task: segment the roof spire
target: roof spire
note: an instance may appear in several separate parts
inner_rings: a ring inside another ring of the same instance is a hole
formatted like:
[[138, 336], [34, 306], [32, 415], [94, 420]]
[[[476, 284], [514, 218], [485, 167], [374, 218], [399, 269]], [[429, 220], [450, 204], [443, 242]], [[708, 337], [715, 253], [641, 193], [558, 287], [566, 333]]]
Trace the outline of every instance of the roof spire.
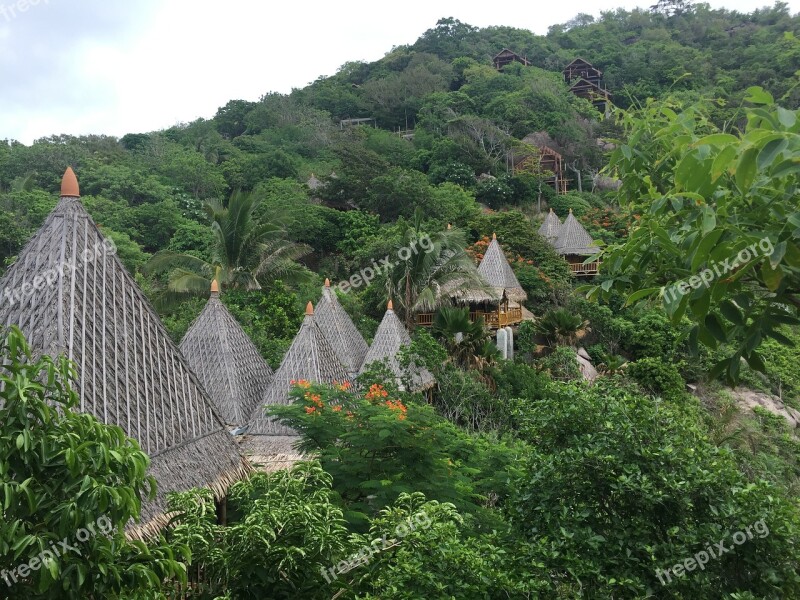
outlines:
[[496, 233], [493, 232], [492, 239], [495, 240], [497, 239]]
[[393, 302], [390, 298], [387, 305], [387, 310], [393, 310]]
[[305, 314], [307, 316], [313, 316], [314, 312], [314, 308], [312, 303], [310, 300], [307, 304]]
[[61, 197], [80, 197], [79, 185], [75, 174], [71, 167], [68, 166], [62, 178], [61, 189]]
[[329, 278], [326, 278], [324, 284], [324, 285], [326, 288], [330, 288], [331, 285], [330, 282]]
[[573, 212], [573, 210], [570, 206], [569, 211], [570, 214], [574, 213]]
[[213, 279], [212, 281], [210, 290], [212, 295], [215, 294], [219, 294], [219, 285], [217, 279]]

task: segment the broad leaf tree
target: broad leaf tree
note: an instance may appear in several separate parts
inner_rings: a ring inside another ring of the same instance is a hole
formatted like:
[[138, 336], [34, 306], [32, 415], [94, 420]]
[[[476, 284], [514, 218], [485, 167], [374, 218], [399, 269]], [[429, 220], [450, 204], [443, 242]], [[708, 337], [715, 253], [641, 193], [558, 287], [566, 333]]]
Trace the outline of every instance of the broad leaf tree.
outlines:
[[777, 106], [770, 94], [759, 88], [750, 88], [747, 99], [750, 107], [743, 110], [743, 128], [718, 128], [707, 118], [708, 105], [702, 103], [683, 109], [667, 102], [653, 102], [638, 110], [619, 115], [627, 136], [613, 152], [610, 166], [624, 181], [618, 200], [641, 211], [641, 219], [625, 243], [608, 247], [603, 253], [605, 281], [588, 290], [591, 297], [619, 292], [627, 294], [628, 304], [656, 298], [676, 325], [686, 315], [695, 323], [688, 338], [694, 350], [700, 343], [712, 348], [722, 347], [722, 357], [711, 372], [736, 381], [743, 360], [756, 370], [765, 370], [759, 347], [768, 337], [790, 346], [792, 342], [780, 332], [781, 326], [800, 324], [800, 202], [797, 197], [800, 171], [800, 113]]

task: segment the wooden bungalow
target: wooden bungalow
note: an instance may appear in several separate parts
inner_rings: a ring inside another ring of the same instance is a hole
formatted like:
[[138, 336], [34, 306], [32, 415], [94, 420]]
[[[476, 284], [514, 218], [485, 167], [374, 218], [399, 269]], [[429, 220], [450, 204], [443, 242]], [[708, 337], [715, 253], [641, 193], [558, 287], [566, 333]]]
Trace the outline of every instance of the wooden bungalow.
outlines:
[[603, 74], [601, 70], [595, 67], [587, 61], [581, 58], [576, 58], [564, 68], [562, 72], [566, 83], [570, 84], [581, 79], [599, 86], [601, 85]]
[[154, 309], [121, 262], [112, 243], [106, 240], [80, 202], [79, 186], [74, 172], [68, 167], [62, 180], [60, 201], [0, 281], [0, 326], [19, 326], [35, 350], [52, 355], [63, 354], [76, 365], [77, 377], [74, 386], [80, 400], [78, 410], [94, 415], [100, 422], [120, 426], [152, 458], [148, 473], [158, 481], [157, 496], [151, 501], [144, 500], [140, 522], [128, 525], [128, 536], [146, 539], [167, 523], [166, 494], [198, 487], [210, 488], [217, 499], [222, 501], [229, 486], [251, 471], [205, 390], [164, 327]]
[[573, 94], [590, 102], [601, 111], [605, 111], [611, 101], [612, 94], [607, 90], [594, 83], [584, 80], [578, 80], [571, 85], [570, 90]]
[[195, 372], [223, 419], [230, 425], [244, 425], [263, 397], [274, 373], [251, 340], [221, 301], [219, 295], [219, 287], [216, 280], [212, 282], [210, 299], [200, 314], [191, 325], [180, 344], [180, 349], [189, 365]]
[[560, 229], [559, 235], [554, 244], [555, 251], [565, 257], [570, 266], [570, 270], [578, 277], [594, 276], [598, 273], [600, 263], [595, 261], [584, 264], [586, 257], [593, 256], [598, 253], [599, 249], [594, 243], [591, 237], [576, 218], [570, 209], [569, 214]]
[[562, 227], [562, 223], [558, 216], [555, 213], [551, 207], [550, 210], [538, 231], [539, 235], [545, 238], [551, 245], [555, 245], [560, 233]]
[[401, 348], [409, 346], [411, 342], [410, 335], [393, 310], [391, 299], [388, 303], [386, 312], [376, 332], [373, 342], [368, 351], [361, 368], [360, 373], [375, 362], [383, 362], [395, 376], [398, 385], [401, 390], [406, 389], [406, 381], [411, 392], [425, 391], [434, 385], [435, 381], [431, 373], [422, 367], [405, 369], [398, 360], [398, 354]]
[[334, 290], [330, 287], [330, 280], [326, 278], [321, 299], [316, 308], [315, 315], [315, 321], [329, 340], [339, 360], [347, 369], [351, 378], [355, 377], [363, 363], [368, 350], [368, 345], [348, 314], [341, 305]]
[[527, 59], [508, 49], [504, 48], [501, 52], [494, 56], [493, 63], [496, 70], [501, 70], [508, 65], [514, 62], [517, 62], [525, 66], [531, 66], [531, 63]]
[[512, 173], [523, 172], [538, 174], [543, 174], [545, 182], [549, 185], [559, 194], [564, 194], [568, 191], [567, 180], [564, 173], [564, 163], [563, 156], [551, 146], [555, 144], [546, 132], [536, 132], [528, 135], [522, 139], [523, 148], [512, 151], [510, 158]]
[[328, 338], [323, 332], [315, 318], [313, 306], [309, 301], [306, 311], [306, 315], [299, 331], [289, 348], [273, 378], [262, 400], [251, 415], [247, 431], [241, 438], [241, 447], [255, 467], [268, 471], [273, 471], [290, 467], [304, 457], [294, 447], [299, 440], [297, 432], [273, 418], [265, 415], [263, 410], [267, 406], [290, 404], [289, 393], [293, 382], [304, 380], [314, 383], [331, 384], [351, 380], [348, 370], [339, 360]]
[[[519, 283], [498, 242], [495, 233], [486, 251], [477, 271], [486, 283], [485, 289], [469, 289], [450, 294], [456, 305], [469, 306], [471, 320], [475, 321], [482, 318], [489, 329], [496, 329], [514, 325], [524, 320], [522, 302], [527, 299], [527, 294]], [[430, 327], [433, 323], [434, 313], [418, 313], [416, 317], [417, 325]]]

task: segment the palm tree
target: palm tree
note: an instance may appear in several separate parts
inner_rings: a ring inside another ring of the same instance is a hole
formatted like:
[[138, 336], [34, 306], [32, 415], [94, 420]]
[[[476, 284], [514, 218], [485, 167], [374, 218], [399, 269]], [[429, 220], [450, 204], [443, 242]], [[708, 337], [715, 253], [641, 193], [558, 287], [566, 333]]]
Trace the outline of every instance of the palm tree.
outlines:
[[211, 221], [211, 226], [215, 239], [210, 262], [188, 254], [166, 251], [157, 253], [144, 268], [147, 274], [169, 271], [167, 287], [161, 299], [162, 303], [168, 304], [189, 296], [203, 296], [208, 294], [212, 280], [216, 279], [221, 287], [245, 290], [257, 290], [262, 288], [260, 281], [281, 279], [290, 283], [308, 280], [310, 272], [296, 261], [310, 251], [307, 246], [286, 240], [285, 230], [278, 221], [257, 220], [254, 215], [259, 203], [253, 195], [236, 191], [232, 195], [226, 207], [216, 200], [206, 202], [205, 209]]
[[582, 317], [566, 309], [561, 308], [549, 311], [536, 324], [535, 329], [537, 333], [545, 337], [549, 346], [553, 348], [560, 345], [574, 346], [577, 340], [581, 338], [587, 328], [588, 322], [584, 321]]
[[483, 317], [474, 322], [470, 321], [468, 308], [442, 307], [437, 312], [434, 319], [432, 330], [432, 334], [447, 350], [450, 357], [457, 363], [465, 368], [483, 369], [496, 361], [500, 354], [496, 347], [492, 344], [489, 333], [484, 324]]
[[415, 213], [414, 224], [403, 230], [401, 246], [396, 255], [399, 259], [389, 268], [386, 279], [387, 296], [395, 299], [409, 329], [414, 327], [414, 314], [421, 312], [432, 312], [440, 307], [453, 305], [452, 297], [470, 291], [477, 291], [492, 294], [492, 290], [480, 275], [472, 259], [464, 250], [467, 244], [465, 233], [455, 228], [429, 235], [421, 230], [421, 214], [419, 210]]

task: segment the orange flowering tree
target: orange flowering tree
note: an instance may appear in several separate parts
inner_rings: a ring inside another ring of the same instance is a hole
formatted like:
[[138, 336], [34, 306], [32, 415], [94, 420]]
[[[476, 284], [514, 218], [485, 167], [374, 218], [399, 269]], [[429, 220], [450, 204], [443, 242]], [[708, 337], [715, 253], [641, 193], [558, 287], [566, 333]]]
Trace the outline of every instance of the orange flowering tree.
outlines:
[[347, 519], [356, 526], [367, 524], [367, 516], [394, 502], [401, 493], [419, 491], [432, 499], [451, 502], [463, 509], [474, 509], [477, 494], [469, 478], [474, 470], [453, 457], [459, 454], [458, 447], [464, 444], [464, 434], [435, 414], [432, 408], [392, 392], [380, 384], [365, 385], [365, 390], [355, 394], [349, 382], [321, 385], [302, 380], [295, 383], [291, 391], [292, 405], [270, 407], [271, 413], [299, 432], [302, 438], [301, 450], [317, 456], [324, 469], [333, 476], [333, 487], [345, 505]]

